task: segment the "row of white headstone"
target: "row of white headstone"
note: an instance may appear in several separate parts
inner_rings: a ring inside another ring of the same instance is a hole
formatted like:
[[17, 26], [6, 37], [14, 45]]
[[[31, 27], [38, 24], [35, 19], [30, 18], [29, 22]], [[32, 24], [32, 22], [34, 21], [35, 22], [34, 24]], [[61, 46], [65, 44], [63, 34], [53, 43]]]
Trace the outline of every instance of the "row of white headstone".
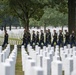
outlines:
[[0, 75], [15, 75], [15, 67], [17, 55], [17, 45], [14, 45], [14, 48], [10, 54], [10, 45], [8, 44], [5, 50], [2, 51], [2, 47], [0, 45]]
[[63, 48], [60, 48], [60, 54], [62, 61], [62, 66], [64, 67], [62, 67], [65, 75], [76, 75], [76, 71], [75, 73], [76, 69], [76, 47], [70, 48], [70, 45], [68, 45], [68, 49], [66, 45], [63, 50]]
[[25, 75], [43, 75], [43, 69], [40, 67], [36, 67], [35, 64], [36, 66], [35, 62], [36, 64], [35, 60], [32, 59], [27, 53], [24, 48], [24, 46], [22, 46], [22, 51], [21, 49], [22, 53], [21, 51], [22, 57], [22, 63], [24, 74]]
[[2, 51], [2, 46], [0, 46], [0, 63], [2, 62], [6, 62], [5, 61], [8, 57], [10, 53], [10, 45], [8, 44], [5, 50]]
[[22, 63], [24, 74], [25, 75], [63, 75], [63, 71], [64, 71], [64, 75], [76, 75], [76, 47], [71, 48], [70, 45], [62, 47], [63, 48], [59, 48], [59, 46], [56, 46], [56, 48], [52, 47], [50, 46], [52, 45], [48, 45], [48, 47], [45, 47], [44, 45], [43, 49], [39, 49], [41, 48], [38, 46], [35, 47], [35, 49], [34, 51], [30, 45], [28, 45], [27, 49], [29, 54], [28, 55], [24, 48], [24, 46], [22, 46], [22, 51], [21, 49], [22, 53]]

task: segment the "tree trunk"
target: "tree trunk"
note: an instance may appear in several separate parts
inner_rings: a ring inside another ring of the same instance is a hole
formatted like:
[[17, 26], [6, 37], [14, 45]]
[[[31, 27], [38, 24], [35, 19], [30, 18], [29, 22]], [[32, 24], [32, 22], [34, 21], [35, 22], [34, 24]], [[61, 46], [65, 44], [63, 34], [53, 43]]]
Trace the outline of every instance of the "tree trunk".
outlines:
[[26, 22], [26, 27], [28, 31], [29, 29], [29, 19], [27, 19]]
[[71, 35], [72, 30], [74, 30], [76, 34], [76, 3], [75, 4], [76, 1], [74, 0], [68, 0], [68, 28]]
[[26, 24], [24, 21], [25, 25], [25, 28], [28, 32], [29, 30], [29, 22], [28, 11], [26, 14], [26, 20], [25, 18]]

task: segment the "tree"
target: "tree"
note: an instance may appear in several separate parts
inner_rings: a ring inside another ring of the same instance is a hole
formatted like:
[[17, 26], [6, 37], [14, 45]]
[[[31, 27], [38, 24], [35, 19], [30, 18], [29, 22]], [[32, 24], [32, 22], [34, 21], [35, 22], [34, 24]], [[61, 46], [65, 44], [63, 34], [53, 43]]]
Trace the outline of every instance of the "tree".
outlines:
[[61, 11], [56, 10], [56, 8], [44, 8], [47, 9], [43, 12], [45, 12], [41, 19], [42, 22], [46, 22], [46, 24], [47, 26], [52, 25], [56, 27], [57, 26], [63, 26], [68, 24], [68, 14], [66, 12], [65, 14], [60, 12]]
[[76, 0], [68, 0], [68, 26], [70, 34], [71, 33], [73, 29], [75, 32], [76, 35]]
[[62, 13], [68, 13], [68, 0], [49, 0], [50, 7], [52, 8], [56, 8], [56, 10], [60, 11]]
[[30, 27], [33, 27], [38, 26], [38, 22], [40, 22], [32, 18], [30, 20], [29, 26], [30, 24]]
[[43, 9], [46, 5], [46, 3], [42, 3], [38, 0], [8, 0], [10, 9], [11, 9], [11, 13], [14, 13], [14, 15], [20, 18], [22, 23], [23, 23], [24, 27], [28, 29], [29, 29], [29, 20], [30, 18], [34, 18], [35, 20], [39, 20], [42, 16], [44, 14], [44, 10]]
[[76, 0], [48, 0], [51, 2], [49, 2], [52, 6], [52, 8], [56, 7], [56, 9], [65, 14], [66, 13], [68, 13], [68, 28], [71, 35], [72, 30], [74, 30], [76, 34]]
[[3, 24], [2, 28], [4, 25], [4, 30], [6, 30], [6, 19], [8, 15], [9, 11], [8, 12], [9, 8], [8, 5], [7, 0], [0, 0], [0, 15], [1, 19], [0, 17], [1, 23], [3, 23]]

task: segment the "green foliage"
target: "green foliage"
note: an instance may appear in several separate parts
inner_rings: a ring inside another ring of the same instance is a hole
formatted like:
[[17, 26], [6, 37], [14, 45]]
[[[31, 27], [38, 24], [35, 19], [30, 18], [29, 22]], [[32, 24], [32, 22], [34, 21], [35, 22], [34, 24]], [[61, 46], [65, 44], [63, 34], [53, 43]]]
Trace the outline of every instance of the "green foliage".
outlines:
[[56, 8], [50, 8], [46, 7], [45, 9], [44, 7], [44, 14], [40, 20], [41, 21], [32, 20], [34, 19], [30, 20], [30, 25], [35, 26], [35, 25], [38, 26], [44, 26], [44, 25], [48, 26], [52, 25], [50, 26], [56, 26], [54, 27], [59, 26], [63, 26], [68, 25], [68, 14], [66, 13], [67, 14], [61, 13], [61, 12], [56, 10]]
[[62, 13], [67, 13], [68, 11], [68, 0], [49, 0], [49, 3], [52, 8], [56, 8], [56, 10], [60, 11]]
[[27, 25], [29, 21], [30, 18], [34, 18], [36, 20], [40, 20], [40, 19], [44, 13], [44, 12], [43, 8], [47, 5], [44, 3], [39, 2], [41, 1], [35, 0], [8, 0], [10, 8], [10, 11], [16, 16], [20, 18], [23, 24]]
[[32, 27], [35, 26], [33, 27], [38, 26], [38, 28], [41, 24], [40, 21], [34, 20], [36, 19], [31, 18], [30, 21], [29, 25], [31, 26], [29, 27]]
[[4, 19], [5, 19], [9, 12], [8, 9], [9, 11], [7, 0], [0, 0], [0, 22], [2, 23]]
[[[68, 4], [67, 6], [68, 0], [0, 0], [0, 22], [2, 22], [8, 15], [10, 18], [10, 20], [12, 20], [14, 16], [18, 18], [19, 18], [20, 22], [24, 27], [29, 24], [31, 25], [29, 26], [35, 26], [35, 25], [37, 26], [48, 25], [46, 26], [51, 25], [57, 26], [62, 25], [67, 25], [68, 19], [68, 14], [67, 16], [68, 10]], [[14, 21], [9, 21], [12, 22]]]
[[8, 15], [9, 11], [9, 8], [7, 0], [0, 0], [0, 16]]
[[49, 25], [60, 26], [69, 24], [68, 23], [68, 14], [65, 14], [58, 11], [54, 8], [55, 9], [49, 8], [44, 8], [46, 9], [45, 12], [45, 13], [41, 19], [42, 22], [48, 26]]

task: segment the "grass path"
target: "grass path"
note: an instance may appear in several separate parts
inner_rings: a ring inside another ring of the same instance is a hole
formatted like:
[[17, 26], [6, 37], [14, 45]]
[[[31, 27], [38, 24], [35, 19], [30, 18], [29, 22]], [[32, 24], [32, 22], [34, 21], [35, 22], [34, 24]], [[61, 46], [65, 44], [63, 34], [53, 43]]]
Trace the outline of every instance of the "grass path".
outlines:
[[22, 49], [18, 48], [18, 52], [16, 64], [16, 68], [15, 73], [16, 71], [15, 75], [24, 75], [22, 70], [22, 66], [21, 57], [21, 50]]

